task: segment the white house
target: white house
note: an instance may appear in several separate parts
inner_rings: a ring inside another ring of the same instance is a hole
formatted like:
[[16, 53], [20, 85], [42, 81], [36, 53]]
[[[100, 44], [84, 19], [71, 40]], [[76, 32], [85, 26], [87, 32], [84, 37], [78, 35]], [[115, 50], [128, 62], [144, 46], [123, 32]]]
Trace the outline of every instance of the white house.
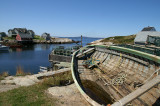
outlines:
[[46, 40], [51, 40], [50, 34], [48, 33], [43, 33], [41, 37], [45, 39]]
[[141, 31], [136, 34], [136, 38], [134, 40], [135, 45], [136, 44], [140, 44], [144, 45], [147, 44], [148, 38], [150, 36], [160, 37], [160, 32], [157, 32], [155, 28], [153, 27], [148, 26], [148, 27], [143, 28], [142, 31]]

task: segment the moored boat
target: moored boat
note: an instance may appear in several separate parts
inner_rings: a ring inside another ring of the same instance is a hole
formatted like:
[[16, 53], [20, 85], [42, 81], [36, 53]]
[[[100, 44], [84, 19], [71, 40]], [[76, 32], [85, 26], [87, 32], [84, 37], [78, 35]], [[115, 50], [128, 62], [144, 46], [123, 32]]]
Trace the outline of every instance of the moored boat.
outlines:
[[8, 51], [9, 49], [9, 47], [8, 46], [4, 46], [0, 44], [0, 51]]
[[71, 65], [72, 75], [75, 83], [77, 87], [86, 100], [91, 104], [95, 106], [102, 105], [107, 105], [120, 106], [124, 105], [143, 106], [152, 106], [150, 105], [159, 106], [160, 104], [160, 61], [159, 52], [152, 50], [154, 49], [142, 47], [142, 48], [134, 46], [134, 49], [124, 47], [120, 46], [113, 46], [95, 45], [91, 45], [86, 47], [82, 48], [74, 53], [72, 57], [72, 61]]

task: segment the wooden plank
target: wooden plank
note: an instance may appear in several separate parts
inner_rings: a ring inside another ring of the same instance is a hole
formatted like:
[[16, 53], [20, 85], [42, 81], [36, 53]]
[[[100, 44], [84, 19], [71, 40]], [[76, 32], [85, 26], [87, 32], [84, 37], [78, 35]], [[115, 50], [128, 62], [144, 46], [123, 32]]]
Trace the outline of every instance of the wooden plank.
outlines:
[[146, 92], [146, 93], [139, 97], [140, 98], [146, 103], [150, 106], [155, 103], [155, 102], [157, 98], [156, 98], [153, 96], [148, 92]]
[[76, 58], [77, 57], [78, 57], [88, 53], [94, 50], [94, 48], [91, 48], [87, 50], [82, 53], [77, 54]]
[[36, 78], [43, 77], [52, 76], [52, 75], [61, 73], [66, 72], [72, 70], [69, 68], [63, 68], [65, 69], [61, 69], [56, 71], [52, 71], [44, 73], [35, 74], [34, 76], [38, 77]]
[[129, 103], [138, 97], [142, 95], [146, 92], [148, 91], [156, 85], [160, 83], [160, 75], [157, 76], [153, 79], [151, 80], [147, 83], [142, 86], [133, 92], [123, 98], [117, 102], [116, 102], [111, 106], [116, 106], [125, 105]]

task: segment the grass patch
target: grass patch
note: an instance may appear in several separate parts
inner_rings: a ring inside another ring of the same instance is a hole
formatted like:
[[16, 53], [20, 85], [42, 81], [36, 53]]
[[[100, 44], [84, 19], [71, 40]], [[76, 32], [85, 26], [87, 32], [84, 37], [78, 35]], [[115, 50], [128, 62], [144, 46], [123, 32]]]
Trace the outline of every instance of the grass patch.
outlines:
[[0, 73], [0, 80], [4, 80], [5, 77], [9, 76], [9, 73], [7, 72], [4, 72]]
[[121, 36], [109, 37], [102, 40], [101, 42], [113, 42], [115, 44], [134, 44], [134, 40], [136, 36], [137, 35], [130, 35], [128, 36]]
[[61, 86], [66, 84], [63, 82], [67, 82], [69, 80], [73, 81], [71, 74], [71, 72], [66, 72], [68, 73], [63, 73], [55, 76], [53, 77], [46, 78], [41, 82], [31, 86], [25, 87], [20, 87], [6, 92], [0, 93], [0, 106], [28, 106], [32, 105], [37, 106], [42, 105], [49, 106], [53, 105], [52, 106], [56, 105], [56, 99], [49, 96], [45, 93], [45, 90], [52, 86]]
[[3, 37], [4, 40], [15, 40], [15, 37]]
[[56, 75], [53, 77], [45, 78], [43, 82], [43, 85], [51, 87], [56, 86], [65, 86], [68, 82], [73, 83], [73, 81], [72, 77], [71, 72], [64, 72], [66, 73], [61, 73]]
[[45, 40], [45, 39], [38, 35], [35, 35], [33, 39], [36, 40]]

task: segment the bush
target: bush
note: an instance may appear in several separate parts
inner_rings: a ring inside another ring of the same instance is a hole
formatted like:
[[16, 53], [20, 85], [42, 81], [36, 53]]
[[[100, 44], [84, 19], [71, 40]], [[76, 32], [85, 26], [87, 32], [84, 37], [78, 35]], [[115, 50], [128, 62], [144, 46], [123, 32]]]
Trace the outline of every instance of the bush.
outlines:
[[2, 80], [6, 77], [9, 76], [9, 73], [5, 71], [1, 73], [0, 76], [0, 80]]
[[64, 86], [69, 83], [73, 83], [73, 81], [72, 77], [71, 72], [65, 72], [67, 73], [62, 73], [52, 76], [54, 77], [45, 78], [42, 84], [48, 87], [59, 86]]
[[18, 66], [16, 72], [16, 76], [22, 76], [27, 75], [31, 75], [31, 73], [29, 72], [24, 72], [23, 68], [20, 66]]

